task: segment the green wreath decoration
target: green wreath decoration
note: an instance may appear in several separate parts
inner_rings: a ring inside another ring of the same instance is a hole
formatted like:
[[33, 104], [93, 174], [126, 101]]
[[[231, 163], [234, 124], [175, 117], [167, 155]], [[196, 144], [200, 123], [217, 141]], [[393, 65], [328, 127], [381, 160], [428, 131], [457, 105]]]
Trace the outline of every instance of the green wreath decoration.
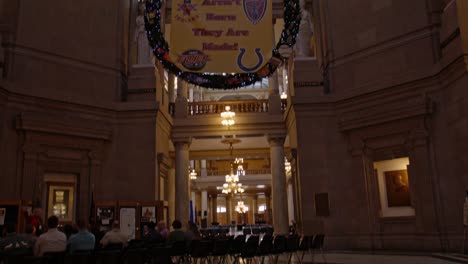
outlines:
[[148, 0], [146, 3], [146, 10], [144, 18], [146, 31], [149, 42], [154, 54], [166, 70], [178, 77], [192, 84], [203, 87], [217, 89], [234, 89], [247, 86], [259, 81], [266, 77], [270, 76], [278, 67], [284, 59], [279, 50], [286, 48], [290, 48], [295, 44], [301, 18], [300, 13], [299, 0], [284, 0], [284, 16], [285, 24], [279, 40], [272, 52], [272, 57], [262, 68], [255, 72], [249, 73], [239, 73], [222, 75], [218, 74], [187, 72], [182, 70], [173, 63], [169, 56], [170, 49], [168, 44], [161, 29], [161, 14], [162, 0]]

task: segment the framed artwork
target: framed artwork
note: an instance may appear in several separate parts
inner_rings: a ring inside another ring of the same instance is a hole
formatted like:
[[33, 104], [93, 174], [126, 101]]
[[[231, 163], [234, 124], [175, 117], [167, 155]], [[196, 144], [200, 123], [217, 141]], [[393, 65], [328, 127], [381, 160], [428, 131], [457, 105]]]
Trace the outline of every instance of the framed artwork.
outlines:
[[152, 222], [156, 223], [156, 207], [154, 206], [142, 206], [141, 209], [141, 215], [140, 222]]
[[387, 193], [387, 197], [388, 207], [396, 207], [411, 206], [409, 183], [407, 170], [396, 170], [392, 171], [384, 171], [385, 184]]
[[101, 207], [97, 207], [96, 210], [97, 210], [96, 217], [97, 223], [104, 227], [108, 227], [110, 228], [115, 218], [115, 207], [111, 206], [105, 206]]
[[75, 188], [73, 184], [59, 184], [50, 183], [48, 186], [48, 198], [47, 217], [54, 215], [58, 217], [61, 222], [72, 222], [74, 215], [73, 208], [74, 210], [74, 202]]

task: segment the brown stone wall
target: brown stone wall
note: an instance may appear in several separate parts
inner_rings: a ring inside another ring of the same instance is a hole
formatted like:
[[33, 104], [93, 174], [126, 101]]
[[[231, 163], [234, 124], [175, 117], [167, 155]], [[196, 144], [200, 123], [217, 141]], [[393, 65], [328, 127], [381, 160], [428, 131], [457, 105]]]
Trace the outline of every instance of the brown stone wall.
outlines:
[[[467, 187], [466, 162], [468, 146], [466, 139], [467, 125], [467, 73], [460, 36], [456, 34], [456, 7], [439, 8], [440, 1], [371, 1], [364, 0], [351, 2], [333, 1], [319, 1], [325, 41], [326, 47], [319, 48], [329, 57], [324, 59], [295, 62], [294, 72], [294, 95], [291, 99], [292, 108], [287, 116], [288, 124], [295, 124], [295, 128], [289, 127], [293, 135], [297, 130], [297, 143], [298, 189], [299, 224], [305, 234], [326, 233], [326, 248], [335, 249], [340, 248], [418, 250], [458, 250], [461, 246], [464, 192]], [[410, 164], [408, 171], [410, 178], [411, 203], [416, 212], [414, 217], [382, 217], [377, 179], [372, 162], [409, 156]], [[317, 84], [316, 70], [320, 74], [320, 65], [315, 68], [311, 65], [318, 62], [329, 62], [330, 92], [324, 94], [324, 88]], [[324, 192], [329, 194], [330, 216], [316, 216], [314, 194]]]
[[82, 1], [78, 2], [68, 1], [27, 1], [18, 6], [8, 6], [15, 9], [14, 18], [0, 21], [0, 33], [5, 36], [4, 24], [13, 30], [2, 40], [8, 43], [5, 55], [7, 73], [0, 82], [0, 199], [41, 200], [42, 206], [46, 206], [44, 176], [48, 173], [61, 173], [75, 175], [77, 183], [77, 216], [88, 216], [90, 202], [90, 196], [93, 189], [95, 200], [147, 201], [154, 200], [158, 195], [156, 180], [156, 115], [158, 108], [156, 101], [122, 102], [126, 86], [126, 74], [123, 62], [127, 60], [123, 49], [128, 37], [123, 25], [125, 5], [125, 1]]

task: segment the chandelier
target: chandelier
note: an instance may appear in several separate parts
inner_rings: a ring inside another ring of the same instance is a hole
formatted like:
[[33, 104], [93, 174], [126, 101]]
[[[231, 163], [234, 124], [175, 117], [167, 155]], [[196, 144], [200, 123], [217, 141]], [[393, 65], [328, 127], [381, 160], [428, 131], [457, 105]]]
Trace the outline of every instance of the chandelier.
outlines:
[[286, 173], [290, 173], [291, 171], [291, 164], [285, 156], [284, 166], [285, 164], [285, 169]]
[[193, 169], [192, 168], [191, 172], [189, 168], [189, 176], [191, 180], [196, 180], [197, 178], [197, 172]]
[[237, 166], [237, 175], [240, 176], [245, 176], [244, 163], [244, 162], [243, 158], [236, 158], [234, 162]]
[[235, 124], [235, 122], [233, 118], [235, 117], [235, 112], [230, 111], [230, 106], [225, 106], [225, 111], [221, 112], [222, 122], [221, 120], [222, 125], [230, 127], [231, 126]]
[[[245, 172], [243, 168], [243, 158], [236, 158], [235, 161], [230, 163], [230, 173], [225, 176], [225, 182], [222, 187], [222, 193], [234, 195], [235, 194], [241, 194], [245, 191], [242, 185], [239, 181], [239, 175], [245, 175]], [[235, 116], [235, 112], [230, 111], [230, 106], [226, 106], [225, 111], [221, 113], [222, 120], [222, 124], [229, 127], [235, 124], [234, 118]], [[235, 138], [234, 136], [224, 138], [221, 142], [225, 144], [229, 144], [230, 157], [233, 153], [233, 144], [241, 143], [240, 139]], [[233, 167], [236, 163], [236, 173], [234, 173], [234, 169]]]
[[242, 214], [246, 213], [249, 209], [246, 205], [245, 206], [243, 201], [238, 201], [237, 205], [235, 207], [235, 211], [241, 214]]
[[238, 194], [242, 194], [244, 191], [244, 187], [243, 189], [242, 183], [239, 182], [239, 176], [233, 172], [233, 166], [231, 162], [231, 167], [230, 174], [226, 175], [225, 178], [225, 183], [223, 184], [223, 188], [222, 193], [227, 194], [233, 194], [231, 195]]

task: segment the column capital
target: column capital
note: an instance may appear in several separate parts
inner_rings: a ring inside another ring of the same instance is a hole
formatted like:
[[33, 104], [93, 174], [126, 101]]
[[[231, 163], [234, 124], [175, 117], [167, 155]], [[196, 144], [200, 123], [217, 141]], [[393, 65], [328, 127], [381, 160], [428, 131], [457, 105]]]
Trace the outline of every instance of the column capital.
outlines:
[[267, 139], [271, 147], [272, 146], [283, 146], [285, 141], [286, 136], [284, 135], [276, 134], [269, 134], [268, 136], [267, 134]]
[[174, 145], [175, 148], [180, 147], [184, 149], [188, 149], [191, 143], [192, 139], [191, 137], [183, 137], [181, 138], [172, 138], [172, 141]]

